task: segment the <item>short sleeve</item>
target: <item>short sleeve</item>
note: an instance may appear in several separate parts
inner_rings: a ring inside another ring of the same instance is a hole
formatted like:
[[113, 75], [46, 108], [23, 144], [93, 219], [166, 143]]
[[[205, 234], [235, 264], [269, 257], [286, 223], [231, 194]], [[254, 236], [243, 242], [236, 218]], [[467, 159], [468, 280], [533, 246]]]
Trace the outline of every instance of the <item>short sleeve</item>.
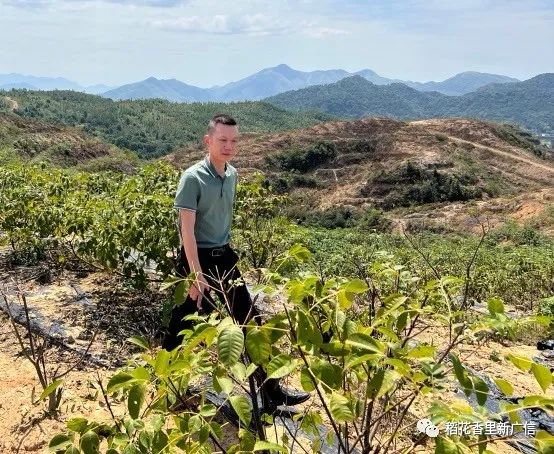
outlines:
[[176, 193], [174, 204], [174, 208], [181, 208], [196, 211], [200, 194], [200, 190], [199, 183], [195, 175], [185, 171], [181, 176]]

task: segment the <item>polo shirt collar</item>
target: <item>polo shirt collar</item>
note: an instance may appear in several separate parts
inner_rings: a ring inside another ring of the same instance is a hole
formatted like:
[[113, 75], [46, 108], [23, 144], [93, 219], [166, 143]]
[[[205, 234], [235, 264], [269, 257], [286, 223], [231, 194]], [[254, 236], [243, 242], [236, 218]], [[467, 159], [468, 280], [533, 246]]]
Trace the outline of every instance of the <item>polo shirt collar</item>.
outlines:
[[213, 177], [218, 178], [225, 178], [226, 175], [227, 177], [227, 171], [228, 167], [226, 162], [225, 164], [224, 171], [224, 175], [223, 177], [218, 173], [213, 164], [209, 159], [209, 155], [207, 155], [204, 160], [204, 164], [205, 166]]

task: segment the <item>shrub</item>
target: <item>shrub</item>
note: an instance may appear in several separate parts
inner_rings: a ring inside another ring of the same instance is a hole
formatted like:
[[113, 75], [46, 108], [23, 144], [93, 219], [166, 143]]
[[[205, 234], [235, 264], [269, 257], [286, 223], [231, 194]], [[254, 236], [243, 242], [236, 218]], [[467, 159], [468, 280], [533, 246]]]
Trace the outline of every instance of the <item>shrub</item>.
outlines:
[[371, 208], [364, 211], [357, 223], [357, 227], [358, 227], [364, 230], [374, 230], [380, 232], [385, 232], [390, 231], [392, 224], [391, 220], [385, 216], [382, 210], [375, 208]]
[[451, 201], [464, 201], [481, 196], [482, 188], [472, 186], [478, 182], [476, 178], [468, 174], [453, 174], [441, 172], [436, 169], [426, 169], [409, 162], [388, 172], [384, 171], [372, 178], [360, 191], [362, 195], [366, 197], [378, 193], [385, 196], [380, 204], [382, 208], [388, 209], [400, 206], [409, 206], [415, 204], [422, 204]]
[[267, 163], [272, 167], [282, 170], [289, 171], [296, 170], [302, 173], [307, 172], [316, 168], [330, 160], [335, 158], [337, 153], [334, 143], [330, 142], [319, 142], [307, 149], [295, 148], [270, 156], [266, 158]]

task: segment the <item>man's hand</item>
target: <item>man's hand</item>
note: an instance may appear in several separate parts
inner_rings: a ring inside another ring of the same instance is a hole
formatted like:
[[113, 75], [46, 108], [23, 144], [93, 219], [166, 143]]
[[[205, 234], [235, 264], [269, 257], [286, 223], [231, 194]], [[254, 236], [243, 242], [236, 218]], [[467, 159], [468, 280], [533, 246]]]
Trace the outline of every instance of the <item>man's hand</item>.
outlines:
[[197, 280], [191, 285], [189, 291], [189, 295], [196, 303], [198, 310], [201, 311], [202, 309], [202, 299], [204, 295], [204, 291], [209, 289], [209, 285], [203, 276], [199, 276]]

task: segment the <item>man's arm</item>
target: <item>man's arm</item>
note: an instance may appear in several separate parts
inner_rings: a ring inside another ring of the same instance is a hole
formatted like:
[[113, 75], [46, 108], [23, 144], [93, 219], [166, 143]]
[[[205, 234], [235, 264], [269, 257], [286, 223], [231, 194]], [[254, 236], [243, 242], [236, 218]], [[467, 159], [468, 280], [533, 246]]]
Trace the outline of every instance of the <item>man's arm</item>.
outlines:
[[197, 246], [194, 230], [196, 216], [196, 212], [188, 209], [179, 209], [179, 216], [181, 231], [181, 239], [191, 272], [196, 273], [197, 279], [195, 284], [191, 285], [189, 292], [189, 296], [196, 301], [198, 310], [201, 310], [202, 297], [205, 289], [209, 288], [208, 284], [204, 276], [199, 262]]

